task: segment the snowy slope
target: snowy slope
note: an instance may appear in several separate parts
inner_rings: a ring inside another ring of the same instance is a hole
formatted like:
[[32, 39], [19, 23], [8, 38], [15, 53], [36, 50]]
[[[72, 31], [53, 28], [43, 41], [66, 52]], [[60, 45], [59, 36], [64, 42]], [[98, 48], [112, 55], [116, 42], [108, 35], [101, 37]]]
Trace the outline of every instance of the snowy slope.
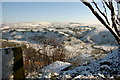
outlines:
[[120, 71], [118, 63], [118, 57], [119, 51], [117, 50], [115, 50], [109, 53], [108, 54], [108, 55], [101, 59], [96, 61], [94, 61], [88, 64], [77, 67], [67, 71], [63, 72], [64, 75], [71, 75], [73, 77], [77, 77], [75, 76], [81, 75], [81, 77], [86, 76], [92, 75], [99, 76], [101, 73], [105, 78], [105, 76], [109, 77], [110, 74], [111, 76], [114, 75], [118, 75], [119, 74], [120, 75], [119, 71], [120, 73]]
[[91, 30], [91, 31], [86, 34], [88, 35], [85, 35], [82, 39], [85, 43], [86, 41], [90, 43], [93, 43], [94, 45], [94, 43], [98, 45], [109, 44], [114, 45], [118, 44], [115, 42], [115, 40], [111, 33], [103, 26], [94, 26], [95, 28], [95, 30]]
[[[101, 80], [105, 79], [106, 80], [106, 79], [111, 80], [115, 80], [116, 76], [119, 76], [120, 74], [120, 67], [118, 63], [118, 56], [120, 53], [118, 50], [119, 49], [115, 50], [114, 50], [109, 53], [104, 58], [94, 61], [90, 62], [92, 63], [81, 65], [72, 69], [70, 69], [66, 71], [61, 71], [60, 73], [52, 72], [53, 73], [49, 72], [46, 74], [41, 74], [40, 72], [40, 75], [36, 78], [42, 79], [46, 79], [44, 80], [48, 79], [63, 80], [79, 80], [83, 79], [82, 80], [86, 79]], [[57, 77], [56, 75], [57, 73]]]

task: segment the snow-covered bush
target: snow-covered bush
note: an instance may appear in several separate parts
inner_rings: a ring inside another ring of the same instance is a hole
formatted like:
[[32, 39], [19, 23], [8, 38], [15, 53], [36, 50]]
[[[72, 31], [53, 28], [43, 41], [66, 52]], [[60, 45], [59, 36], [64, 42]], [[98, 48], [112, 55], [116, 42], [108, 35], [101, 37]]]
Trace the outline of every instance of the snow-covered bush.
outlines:
[[[42, 44], [40, 43], [41, 44], [41, 48], [37, 50], [35, 49], [31, 46], [27, 47], [28, 46], [23, 46], [24, 51], [23, 49], [24, 59], [25, 59], [24, 64], [26, 72], [26, 76], [27, 75], [30, 73], [36, 72], [40, 72], [40, 68], [41, 68], [55, 61], [65, 61], [67, 57], [66, 52], [66, 50], [65, 50], [63, 45], [60, 43], [54, 40], [56, 39], [53, 38], [51, 39], [42, 39]], [[40, 39], [39, 41], [41, 41]]]

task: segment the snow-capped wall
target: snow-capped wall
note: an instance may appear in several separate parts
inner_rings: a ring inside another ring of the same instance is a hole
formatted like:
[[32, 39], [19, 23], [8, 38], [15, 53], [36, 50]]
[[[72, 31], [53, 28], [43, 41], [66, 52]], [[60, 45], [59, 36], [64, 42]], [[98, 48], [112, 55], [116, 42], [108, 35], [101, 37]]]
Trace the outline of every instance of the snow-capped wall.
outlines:
[[13, 62], [13, 54], [11, 53], [13, 53], [12, 49], [4, 48], [6, 49], [0, 49], [0, 60], [1, 58], [0, 63], [0, 79], [12, 78], [12, 75], [13, 71], [12, 73], [13, 69], [13, 64], [12, 66]]

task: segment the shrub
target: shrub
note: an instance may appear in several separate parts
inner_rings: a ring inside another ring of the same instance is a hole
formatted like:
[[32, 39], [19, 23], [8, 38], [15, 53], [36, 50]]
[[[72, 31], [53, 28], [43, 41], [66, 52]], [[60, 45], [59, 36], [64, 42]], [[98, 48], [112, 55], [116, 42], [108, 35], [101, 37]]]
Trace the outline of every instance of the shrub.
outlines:
[[[23, 49], [24, 53], [23, 51], [24, 55], [24, 64], [26, 72], [26, 76], [28, 73], [36, 72], [40, 72], [40, 69], [45, 66], [50, 64], [51, 63], [55, 61], [65, 61], [67, 57], [66, 54], [66, 50], [64, 48], [63, 44], [61, 42], [55, 41], [55, 39], [53, 38], [49, 39], [45, 39], [45, 38], [41, 40], [38, 41], [40, 41], [40, 45], [42, 45], [42, 46], [41, 49], [37, 50], [36, 50], [30, 46], [27, 48], [28, 47], [24, 48], [23, 46], [24, 50]], [[41, 43], [42, 40], [42, 44]]]

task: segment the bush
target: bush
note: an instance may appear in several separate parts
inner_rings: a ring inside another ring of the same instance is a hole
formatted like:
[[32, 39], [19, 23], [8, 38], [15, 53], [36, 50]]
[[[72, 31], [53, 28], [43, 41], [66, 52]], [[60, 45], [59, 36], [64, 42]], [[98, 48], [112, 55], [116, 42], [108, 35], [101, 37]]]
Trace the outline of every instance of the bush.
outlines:
[[[40, 72], [40, 69], [44, 67], [45, 66], [46, 66], [55, 61], [65, 61], [67, 57], [66, 54], [66, 50], [64, 48], [63, 44], [59, 42], [55, 41], [55, 39], [53, 38], [49, 39], [44, 39], [42, 40], [42, 44], [40, 43], [42, 45], [41, 49], [40, 49], [36, 51], [35, 49], [30, 46], [28, 48], [24, 46], [23, 48], [24, 50], [23, 49], [24, 57], [24, 65], [26, 73], [26, 75], [29, 73], [36, 72]], [[41, 41], [40, 39], [39, 41]]]

